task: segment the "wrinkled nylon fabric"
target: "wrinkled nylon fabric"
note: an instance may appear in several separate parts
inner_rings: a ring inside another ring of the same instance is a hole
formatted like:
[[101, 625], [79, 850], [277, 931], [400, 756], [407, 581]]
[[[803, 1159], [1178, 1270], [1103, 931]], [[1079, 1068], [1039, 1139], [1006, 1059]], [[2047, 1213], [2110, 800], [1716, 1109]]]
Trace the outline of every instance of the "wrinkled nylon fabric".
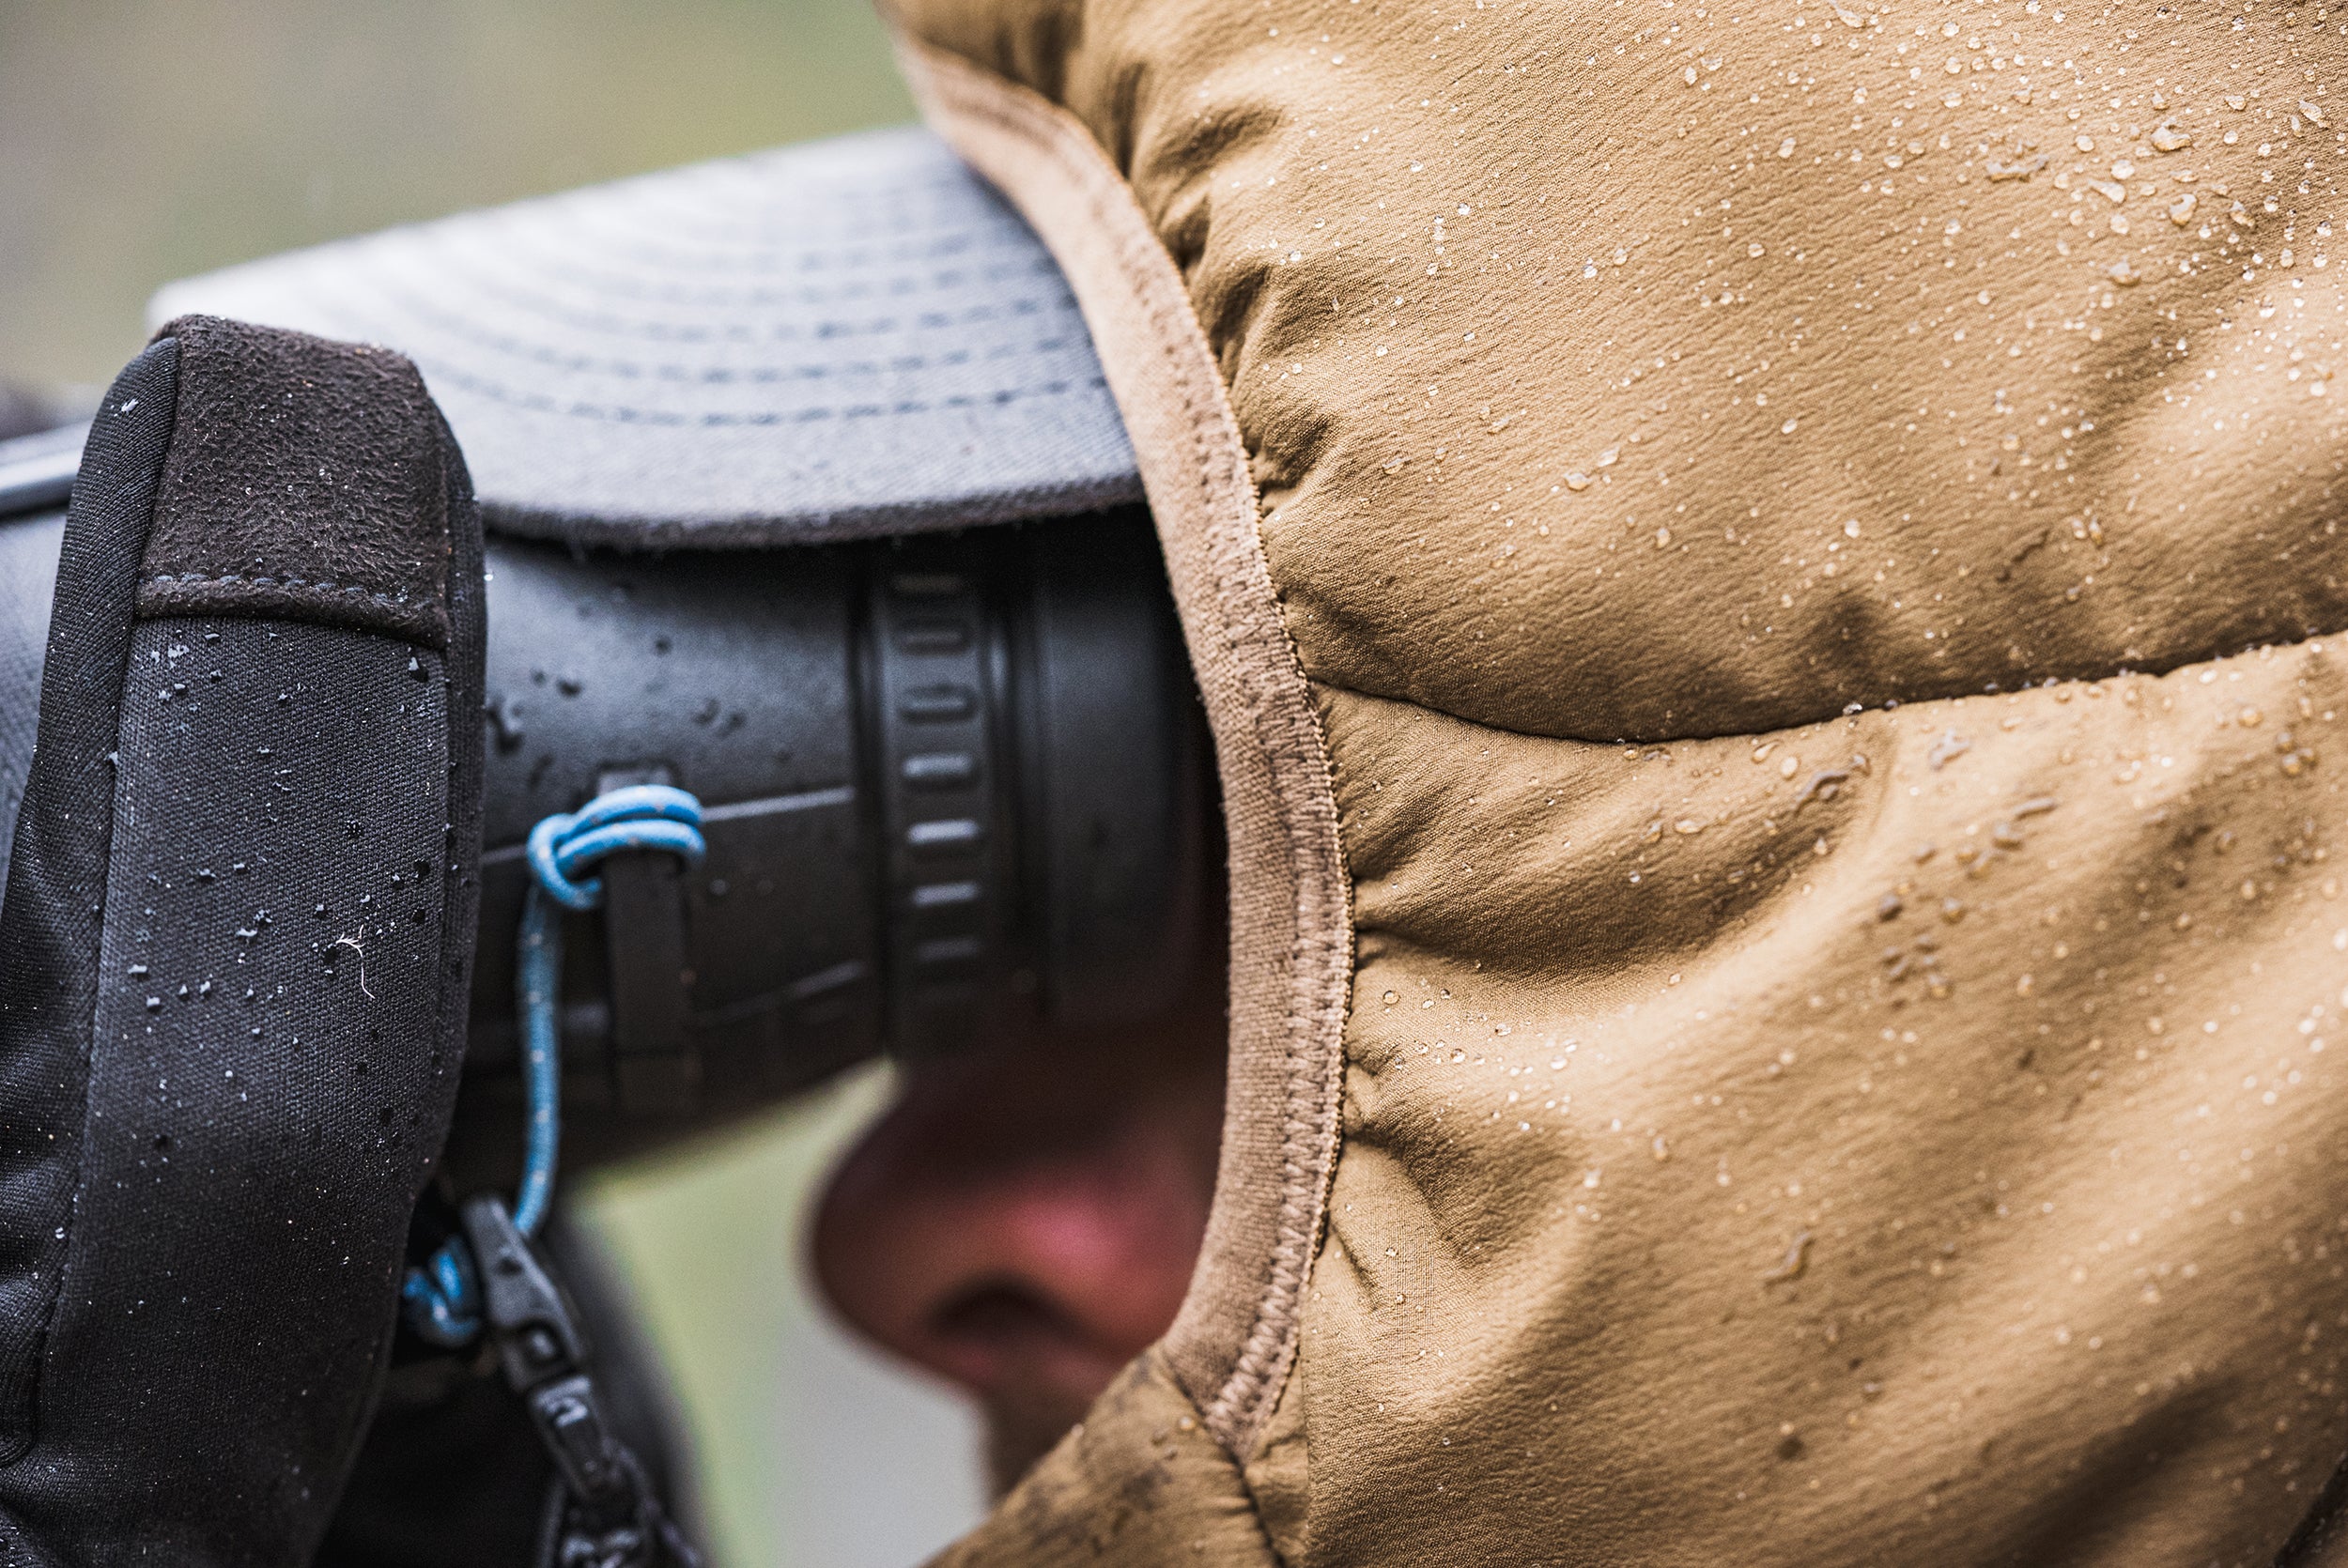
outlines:
[[[1297, 1009], [1278, 1044], [1235, 1041], [1234, 1081], [1268, 1082], [1248, 1053], [1342, 1053], [1342, 1140], [1321, 1166], [1227, 1154], [1217, 1224], [1326, 1179], [1326, 1217], [1274, 1408], [1220, 1431], [1238, 1479], [1287, 1563], [2270, 1563], [2348, 1450], [2339, 1383], [2348, 1082], [2335, 1068], [2348, 964], [2332, 732], [2342, 707], [2337, 277], [2326, 254], [2339, 147], [2326, 77], [2340, 38], [2294, 11], [1512, 6], [917, 3], [893, 8], [932, 119], [1022, 207], [1071, 274], [1122, 404], [1147, 377], [1104, 262], [1080, 231], [1115, 191], [1147, 223], [1213, 361], [1254, 484], [1252, 524], [1321, 728], [1351, 889], [1352, 1000], [1339, 1039]], [[1166, 1357], [1204, 1415], [1267, 1300], [1211, 1256]], [[1006, 155], [998, 127], [1054, 119], [1090, 137], [1094, 164]], [[963, 1560], [1024, 1561], [1016, 1492]], [[1096, 1506], [1149, 1460], [1135, 1443], [1121, 1469], [1095, 1451]]]
[[[902, 8], [919, 37], [1065, 104], [1108, 151], [1180, 269], [1224, 373], [1263, 500], [1262, 537], [1308, 675], [1518, 730], [1603, 741], [1758, 731], [1867, 705], [2176, 664], [2340, 625], [2348, 603], [2331, 461], [2343, 417], [2328, 385], [2341, 293], [2322, 255], [2336, 133], [2299, 115], [2341, 40], [2275, 15], [2243, 36], [2211, 5], [2137, 23], [2045, 7], [1992, 24], [1933, 8], [1820, 11], [1821, 34], [1796, 7], [1727, 16], [1602, 2], [1429, 12], [1393, 5], [1042, 0], [939, 4]], [[2166, 212], [2193, 194], [2188, 226]]]

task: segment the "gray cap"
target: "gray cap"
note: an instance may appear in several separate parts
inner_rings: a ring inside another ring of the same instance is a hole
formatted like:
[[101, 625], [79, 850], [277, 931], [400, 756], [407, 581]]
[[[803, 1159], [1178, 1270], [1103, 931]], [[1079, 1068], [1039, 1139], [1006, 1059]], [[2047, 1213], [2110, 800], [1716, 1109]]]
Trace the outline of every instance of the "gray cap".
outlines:
[[698, 165], [298, 252], [167, 285], [149, 307], [154, 324], [194, 311], [386, 345], [414, 359], [462, 444], [489, 523], [504, 531], [638, 547], [753, 545], [856, 537], [1086, 512], [1141, 497], [1134, 456], [1074, 301], [1054, 262], [1021, 219], [931, 133], [910, 129], [857, 135]]

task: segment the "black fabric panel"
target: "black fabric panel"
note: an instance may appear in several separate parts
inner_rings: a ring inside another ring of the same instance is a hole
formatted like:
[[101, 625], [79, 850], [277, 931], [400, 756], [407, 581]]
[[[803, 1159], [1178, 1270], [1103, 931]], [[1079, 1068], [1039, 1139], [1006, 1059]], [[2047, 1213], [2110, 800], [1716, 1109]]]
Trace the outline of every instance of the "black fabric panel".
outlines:
[[15, 823], [32, 758], [49, 616], [64, 522], [63, 514], [45, 514], [0, 523], [0, 886], [4, 886]]
[[138, 605], [143, 614], [242, 614], [379, 631], [441, 649], [448, 630], [442, 598], [452, 564], [443, 488], [443, 428], [412, 363], [391, 350], [204, 316], [185, 316], [165, 327], [182, 355], [177, 427], [147, 547]]
[[[124, 374], [90, 438], [61, 549], [34, 753], [0, 916], [0, 1562], [298, 1565], [312, 1556], [354, 1459], [388, 1357], [414, 1200], [439, 1159], [458, 1082], [476, 900], [483, 632], [478, 524], [454, 445], [404, 361], [291, 337], [193, 321], [208, 351], [165, 338]], [[158, 562], [300, 587], [317, 561], [348, 564], [368, 592], [317, 602], [237, 589], [202, 618], [156, 617], [185, 600], [155, 590]]]
[[163, 338], [132, 361], [109, 391], [89, 438], [65, 531], [40, 691], [39, 735], [15, 831], [4, 906], [0, 906], [0, 1465], [22, 1455], [31, 1441], [35, 1375], [58, 1277], [81, 1130], [115, 782], [108, 758], [116, 751], [119, 704], [130, 652], [131, 606], [176, 406], [178, 345]]
[[375, 635], [243, 620], [140, 622], [124, 701], [82, 1173], [70, 1222], [65, 1274], [39, 1376], [34, 1447], [0, 1475], [0, 1505], [17, 1535], [63, 1561], [288, 1565], [307, 1560], [324, 1529], [386, 1360], [410, 1213], [444, 1136], [458, 1068], [445, 1049], [449, 694], [438, 656]]

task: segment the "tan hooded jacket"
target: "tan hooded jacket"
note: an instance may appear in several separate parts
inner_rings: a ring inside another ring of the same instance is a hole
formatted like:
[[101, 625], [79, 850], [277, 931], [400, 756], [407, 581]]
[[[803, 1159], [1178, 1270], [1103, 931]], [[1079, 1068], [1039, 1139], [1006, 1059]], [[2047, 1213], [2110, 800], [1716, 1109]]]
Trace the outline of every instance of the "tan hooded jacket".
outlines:
[[2304, 1528], [2348, 1445], [2348, 899], [2340, 899], [2348, 546], [2339, 535], [2347, 361], [2346, 8], [2202, 0], [899, 0], [893, 18], [933, 122], [1026, 211], [1073, 279], [1138, 451], [1218, 741], [1233, 848], [1233, 1051], [1222, 1184], [1190, 1299], [1173, 1331], [949, 1561], [966, 1564], [2260, 1564], [2326, 1560]]

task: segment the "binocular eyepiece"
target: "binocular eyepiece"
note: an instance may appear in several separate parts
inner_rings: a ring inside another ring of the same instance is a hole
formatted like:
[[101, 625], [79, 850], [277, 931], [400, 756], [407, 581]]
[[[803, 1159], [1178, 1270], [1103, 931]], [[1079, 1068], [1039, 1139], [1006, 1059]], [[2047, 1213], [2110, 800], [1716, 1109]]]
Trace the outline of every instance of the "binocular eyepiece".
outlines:
[[663, 854], [623, 855], [604, 864], [605, 907], [572, 916], [560, 992], [566, 1141], [588, 1161], [757, 1109], [883, 1052], [909, 1060], [979, 1046], [1043, 1021], [1088, 1027], [1143, 1022], [1171, 1007], [1200, 957], [1212, 865], [1204, 731], [1147, 515], [1137, 508], [1058, 522], [769, 552], [624, 557], [496, 540], [489, 546], [483, 899], [466, 1087], [451, 1157], [462, 1166], [472, 1145], [509, 1143], [517, 1101], [514, 937], [529, 877], [521, 847], [533, 822], [624, 784], [672, 783], [701, 800], [706, 856], [689, 871]]

